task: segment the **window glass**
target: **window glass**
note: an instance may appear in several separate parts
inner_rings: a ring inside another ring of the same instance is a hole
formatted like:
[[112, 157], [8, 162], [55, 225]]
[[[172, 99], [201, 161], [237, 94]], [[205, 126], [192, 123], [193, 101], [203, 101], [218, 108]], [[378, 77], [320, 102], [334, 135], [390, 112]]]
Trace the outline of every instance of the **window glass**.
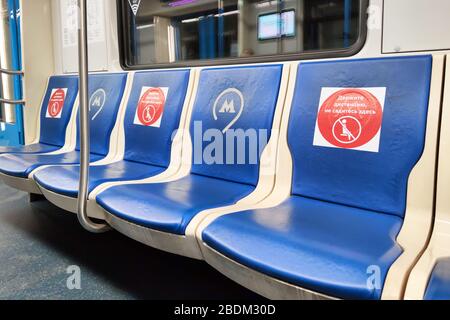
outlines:
[[160, 64], [188, 61], [293, 54], [321, 50], [343, 49], [351, 47], [357, 40], [359, 35], [361, 1], [357, 0], [240, 0], [120, 0], [123, 30], [123, 49], [125, 64], [129, 66]]

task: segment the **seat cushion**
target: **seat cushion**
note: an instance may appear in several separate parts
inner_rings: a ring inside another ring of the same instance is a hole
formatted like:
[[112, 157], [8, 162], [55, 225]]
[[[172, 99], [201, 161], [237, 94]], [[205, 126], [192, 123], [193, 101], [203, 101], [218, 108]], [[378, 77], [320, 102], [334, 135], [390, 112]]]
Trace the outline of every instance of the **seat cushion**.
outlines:
[[426, 291], [425, 298], [427, 300], [450, 300], [450, 258], [449, 258], [439, 260], [434, 268]]
[[[49, 165], [61, 165], [80, 164], [80, 153], [76, 151], [71, 152], [55, 155], [26, 154], [18, 155], [6, 155], [0, 158], [0, 172], [4, 173], [4, 174], [21, 178], [28, 178], [30, 173], [39, 167]], [[103, 156], [91, 154], [91, 161], [99, 161]]]
[[60, 146], [56, 146], [39, 143], [35, 144], [22, 146], [0, 146], [0, 154], [7, 154], [5, 153], [12, 154], [26, 154], [47, 153], [52, 152], [57, 150], [61, 148]]
[[[91, 192], [100, 185], [107, 182], [130, 180], [135, 180], [147, 178], [163, 172], [165, 168], [129, 161], [120, 161], [112, 164], [101, 166], [91, 166], [89, 174], [89, 192]], [[79, 180], [79, 166], [55, 166], [43, 169], [37, 172], [34, 176], [35, 181], [44, 188], [55, 193], [66, 196], [75, 198], [78, 196]]]
[[233, 204], [246, 196], [254, 190], [253, 186], [236, 183], [192, 174], [180, 180], [168, 183], [127, 185], [110, 188], [97, 196], [97, 201], [105, 210], [114, 215], [135, 224], [161, 231], [180, 235], [184, 235], [188, 225], [195, 215], [204, 210]]
[[[276, 208], [249, 211], [222, 216], [216, 220], [203, 231], [203, 240], [207, 245], [237, 262], [272, 277], [294, 285], [333, 297], [349, 299], [379, 299], [386, 274], [390, 266], [403, 251], [395, 241], [403, 221], [398, 217], [296, 196], [293, 196]], [[380, 271], [380, 288], [368, 288], [367, 283], [373, 270]]]

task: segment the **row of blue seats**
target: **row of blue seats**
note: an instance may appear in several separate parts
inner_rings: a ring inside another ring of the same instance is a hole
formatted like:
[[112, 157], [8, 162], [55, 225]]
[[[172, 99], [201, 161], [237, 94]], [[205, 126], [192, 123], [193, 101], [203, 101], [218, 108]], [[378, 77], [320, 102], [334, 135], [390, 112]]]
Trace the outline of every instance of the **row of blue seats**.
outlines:
[[[310, 298], [315, 297], [361, 299], [401, 298], [411, 269], [426, 244], [410, 250], [403, 242], [409, 225], [408, 216], [413, 216], [415, 202], [409, 200], [419, 189], [424, 200], [418, 206], [433, 198], [433, 191], [411, 182], [417, 166], [434, 170], [434, 163], [423, 160], [435, 157], [439, 102], [429, 104], [435, 83], [432, 76], [443, 64], [442, 60], [428, 56], [409, 57], [248, 66], [90, 75], [91, 155], [88, 214], [92, 217], [104, 219], [115, 229], [139, 241], [169, 252], [205, 260], [228, 277], [269, 298]], [[8, 184], [31, 193], [42, 193], [52, 202], [75, 213], [78, 193], [80, 153], [76, 111], [77, 107], [78, 79], [74, 76], [55, 76], [50, 78], [41, 110], [39, 141], [29, 146], [13, 148], [0, 148], [0, 177]], [[251, 132], [264, 132], [268, 142], [257, 150], [254, 162], [249, 154], [242, 163], [238, 144], [214, 144], [234, 134], [233, 129], [245, 134], [245, 148], [252, 151]], [[434, 173], [429, 172], [428, 181], [434, 184]], [[432, 216], [432, 203], [424, 208]]]

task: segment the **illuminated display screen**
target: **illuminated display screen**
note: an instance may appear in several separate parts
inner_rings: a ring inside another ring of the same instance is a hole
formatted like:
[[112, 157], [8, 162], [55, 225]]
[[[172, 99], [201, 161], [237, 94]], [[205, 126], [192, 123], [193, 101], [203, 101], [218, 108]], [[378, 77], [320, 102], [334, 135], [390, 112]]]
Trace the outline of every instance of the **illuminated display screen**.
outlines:
[[282, 31], [281, 29], [282, 36], [291, 37], [296, 35], [296, 26], [295, 11], [291, 10], [289, 11], [282, 12], [281, 17], [281, 25]]
[[282, 37], [290, 37], [295, 36], [296, 25], [295, 14], [295, 10], [288, 10], [281, 13], [273, 13], [260, 15], [258, 18], [258, 40], [265, 40], [274, 39]]
[[278, 13], [274, 13], [276, 14], [271, 14], [263, 15], [259, 16], [258, 21], [258, 39], [261, 40], [271, 39], [278, 38], [280, 35], [280, 17]]

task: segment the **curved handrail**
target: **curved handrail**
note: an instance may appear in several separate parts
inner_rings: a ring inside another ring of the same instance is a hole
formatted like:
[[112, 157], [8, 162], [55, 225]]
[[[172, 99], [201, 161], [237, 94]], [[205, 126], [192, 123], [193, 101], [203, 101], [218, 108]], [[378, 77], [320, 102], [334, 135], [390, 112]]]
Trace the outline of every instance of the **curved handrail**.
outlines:
[[80, 107], [80, 149], [81, 156], [80, 171], [80, 178], [78, 200], [78, 210], [77, 214], [80, 224], [88, 231], [94, 233], [102, 233], [111, 229], [107, 224], [98, 224], [93, 222], [87, 215], [88, 185], [89, 179], [90, 153], [89, 107], [88, 88], [88, 52], [87, 29], [87, 0], [78, 0], [79, 12], [79, 34], [78, 38], [79, 46], [79, 73]]
[[0, 103], [2, 104], [19, 105], [25, 105], [26, 103], [26, 101], [24, 100], [15, 100], [0, 98]]
[[25, 76], [24, 75], [24, 71], [20, 70], [14, 70], [4, 69], [0, 68], [0, 74], [13, 75]]

